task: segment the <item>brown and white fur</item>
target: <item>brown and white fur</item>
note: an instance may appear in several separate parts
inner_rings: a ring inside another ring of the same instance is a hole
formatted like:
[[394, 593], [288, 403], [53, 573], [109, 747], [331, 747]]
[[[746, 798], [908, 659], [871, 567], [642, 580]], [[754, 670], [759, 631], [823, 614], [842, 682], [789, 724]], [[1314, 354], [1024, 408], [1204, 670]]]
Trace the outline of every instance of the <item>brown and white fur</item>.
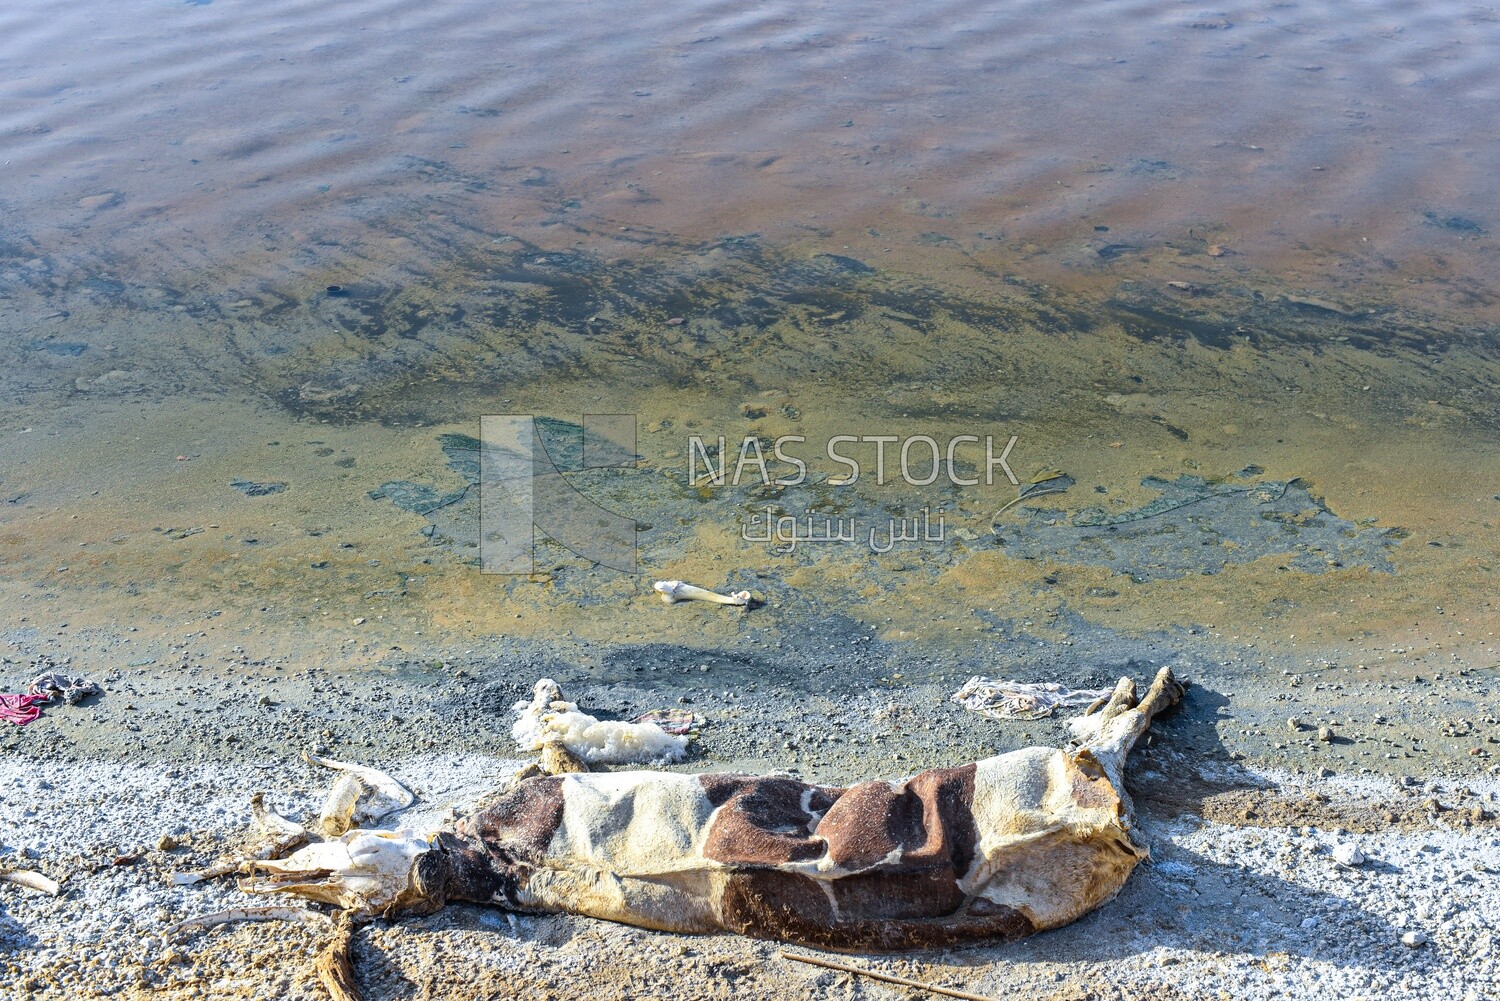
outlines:
[[1113, 898], [1146, 852], [1132, 837], [1132, 809], [1122, 781], [1126, 756], [1157, 714], [1177, 703], [1184, 689], [1165, 667], [1139, 702], [1133, 681], [1122, 677], [1112, 695], [1076, 722], [1077, 745], [1068, 749], [1031, 747], [956, 767], [932, 769], [901, 781], [873, 780], [844, 789], [814, 785], [789, 777], [635, 771], [546, 775], [521, 780], [478, 813], [428, 839], [406, 831], [349, 831], [276, 861], [257, 861], [243, 887], [253, 892], [288, 892], [338, 906], [356, 917], [432, 911], [455, 899], [528, 912], [570, 912], [666, 931], [697, 933], [724, 931], [838, 950], [896, 950], [1020, 936], [1066, 924]]

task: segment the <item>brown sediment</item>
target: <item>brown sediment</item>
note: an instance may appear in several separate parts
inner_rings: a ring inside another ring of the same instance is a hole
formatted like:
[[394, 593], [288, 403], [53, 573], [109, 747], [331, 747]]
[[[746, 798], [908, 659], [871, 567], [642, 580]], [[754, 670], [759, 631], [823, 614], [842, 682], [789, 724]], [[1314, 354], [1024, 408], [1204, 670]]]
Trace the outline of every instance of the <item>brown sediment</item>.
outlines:
[[1298, 827], [1341, 828], [1361, 834], [1373, 834], [1389, 831], [1419, 831], [1451, 826], [1463, 829], [1500, 828], [1500, 816], [1476, 802], [1442, 803], [1431, 796], [1415, 796], [1370, 804], [1331, 799], [1327, 794], [1310, 792], [1300, 796], [1275, 791], [1243, 789], [1215, 793], [1202, 799], [1201, 816], [1206, 820], [1241, 827]]

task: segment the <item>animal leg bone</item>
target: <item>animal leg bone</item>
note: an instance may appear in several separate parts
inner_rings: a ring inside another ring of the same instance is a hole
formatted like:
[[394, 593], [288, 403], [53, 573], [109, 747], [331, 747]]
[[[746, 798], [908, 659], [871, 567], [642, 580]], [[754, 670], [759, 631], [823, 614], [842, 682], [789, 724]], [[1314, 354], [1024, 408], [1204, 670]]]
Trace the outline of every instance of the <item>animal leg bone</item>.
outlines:
[[326, 932], [331, 928], [331, 921], [326, 915], [306, 908], [283, 906], [253, 907], [232, 908], [185, 920], [170, 927], [165, 934], [174, 941], [178, 941], [192, 933], [228, 924], [277, 920], [296, 921], [315, 931]]
[[0, 882], [7, 882], [54, 896], [60, 895], [61, 890], [60, 884], [37, 872], [24, 870], [18, 870], [0, 873]]
[[661, 595], [664, 601], [669, 604], [692, 600], [696, 600], [726, 605], [747, 606], [751, 603], [752, 597], [749, 591], [741, 591], [726, 595], [715, 592], [680, 581], [659, 581], [652, 586]]
[[[1082, 745], [1105, 769], [1115, 787], [1123, 792], [1122, 772], [1126, 757], [1137, 741], [1149, 728], [1153, 718], [1178, 703], [1185, 693], [1185, 686], [1177, 681], [1169, 667], [1163, 667], [1156, 676], [1145, 697], [1131, 708], [1119, 710], [1109, 717], [1110, 707], [1096, 715], [1104, 719], [1102, 723], [1085, 729]], [[1111, 706], [1115, 705], [1115, 700], [1124, 694], [1124, 678], [1111, 699]], [[1134, 703], [1134, 687], [1132, 683], [1128, 699]], [[1084, 722], [1092, 721], [1095, 717], [1085, 717]]]
[[1100, 723], [1107, 722], [1120, 714], [1136, 706], [1137, 702], [1135, 680], [1128, 678], [1121, 678], [1100, 710]]
[[1096, 701], [1087, 708], [1083, 715], [1070, 721], [1068, 727], [1077, 743], [1086, 743], [1098, 737], [1108, 723], [1122, 713], [1134, 707], [1137, 703], [1135, 682], [1131, 679], [1122, 677], [1108, 696]]
[[354, 820], [360, 799], [366, 791], [364, 784], [355, 775], [345, 772], [338, 776], [331, 787], [325, 801], [316, 826], [319, 834], [326, 838], [337, 838], [355, 826]]
[[[411, 806], [415, 801], [414, 795], [386, 773], [376, 769], [317, 756], [305, 750], [302, 757], [309, 763], [343, 772], [357, 779], [371, 795], [369, 804], [354, 810], [349, 819], [351, 826], [365, 826], [393, 811]], [[364, 797], [357, 797], [357, 804], [364, 804]]]
[[253, 861], [279, 857], [309, 840], [309, 832], [301, 826], [281, 816], [265, 805], [264, 793], [255, 793], [251, 799], [252, 824], [249, 839], [251, 846], [238, 856], [230, 855], [203, 869], [175, 873], [169, 878], [170, 885], [190, 885], [244, 872]]

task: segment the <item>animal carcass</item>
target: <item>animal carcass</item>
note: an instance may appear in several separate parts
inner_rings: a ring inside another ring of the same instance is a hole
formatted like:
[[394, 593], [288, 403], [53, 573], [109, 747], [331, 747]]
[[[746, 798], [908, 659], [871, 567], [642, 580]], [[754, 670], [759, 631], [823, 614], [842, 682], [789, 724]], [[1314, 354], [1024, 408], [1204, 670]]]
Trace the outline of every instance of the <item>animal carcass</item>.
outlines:
[[278, 860], [256, 861], [242, 887], [253, 892], [288, 892], [341, 907], [356, 917], [432, 911], [449, 901], [471, 901], [523, 912], [569, 912], [679, 933], [726, 931], [832, 949], [892, 950], [1025, 935], [1071, 922], [1114, 896], [1146, 852], [1132, 839], [1132, 810], [1121, 779], [1126, 757], [1155, 715], [1178, 702], [1184, 688], [1163, 668], [1141, 701], [1131, 680], [1122, 678], [1110, 697], [1074, 723], [1079, 740], [1070, 749], [1026, 748], [962, 766], [929, 770], [900, 782], [870, 781], [847, 788], [823, 787], [788, 777], [634, 771], [537, 776], [520, 781], [478, 813], [429, 838], [406, 831], [352, 830]]

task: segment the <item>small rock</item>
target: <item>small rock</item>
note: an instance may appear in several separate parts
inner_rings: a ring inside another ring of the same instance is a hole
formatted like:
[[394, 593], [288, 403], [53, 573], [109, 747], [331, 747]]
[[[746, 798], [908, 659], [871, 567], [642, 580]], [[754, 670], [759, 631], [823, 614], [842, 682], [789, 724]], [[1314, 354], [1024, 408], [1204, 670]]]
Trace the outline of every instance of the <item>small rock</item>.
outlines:
[[1428, 936], [1423, 932], [1419, 930], [1405, 932], [1401, 937], [1401, 942], [1405, 945], [1411, 948], [1417, 948], [1426, 944], [1429, 940]]
[[685, 322], [683, 317], [672, 317], [667, 320], [665, 324], [672, 326], [680, 325]]
[[1288, 729], [1294, 732], [1297, 732], [1301, 730], [1303, 725], [1300, 719], [1296, 717], [1292, 717], [1288, 719], [1287, 724]]
[[267, 482], [263, 483], [245, 480], [232, 481], [229, 485], [250, 497], [256, 497], [265, 496], [282, 492], [288, 487], [286, 482]]
[[96, 210], [112, 207], [122, 200], [122, 196], [117, 192], [110, 191], [87, 196], [78, 199], [77, 205], [85, 209]]
[[1344, 843], [1336, 846], [1331, 853], [1335, 862], [1342, 866], [1349, 867], [1359, 866], [1366, 860], [1364, 856], [1354, 844]]
[[1325, 725], [1319, 727], [1317, 733], [1318, 739], [1323, 742], [1332, 742], [1335, 736], [1335, 732], [1332, 727]]
[[171, 851], [176, 849], [180, 844], [176, 838], [169, 834], [163, 834], [157, 842], [157, 850], [162, 851]]

